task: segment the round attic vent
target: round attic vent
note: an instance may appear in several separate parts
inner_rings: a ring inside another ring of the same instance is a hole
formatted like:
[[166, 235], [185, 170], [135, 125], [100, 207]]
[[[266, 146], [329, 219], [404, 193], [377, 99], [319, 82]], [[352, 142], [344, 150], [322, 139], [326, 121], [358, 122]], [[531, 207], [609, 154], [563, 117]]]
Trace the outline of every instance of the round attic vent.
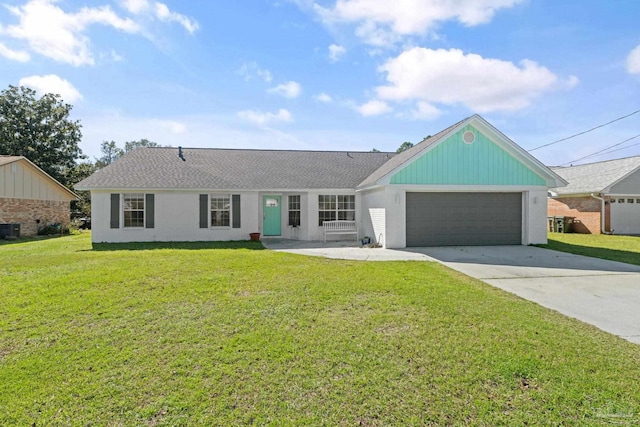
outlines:
[[471, 144], [475, 141], [476, 137], [474, 133], [471, 131], [465, 131], [462, 136], [463, 141], [467, 144]]

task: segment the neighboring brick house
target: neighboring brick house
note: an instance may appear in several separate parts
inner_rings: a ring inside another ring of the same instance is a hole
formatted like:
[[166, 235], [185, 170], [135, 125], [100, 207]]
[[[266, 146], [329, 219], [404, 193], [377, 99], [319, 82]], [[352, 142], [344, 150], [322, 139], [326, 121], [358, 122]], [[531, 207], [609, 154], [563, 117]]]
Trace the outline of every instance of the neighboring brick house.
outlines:
[[640, 156], [567, 167], [553, 167], [553, 171], [569, 183], [566, 187], [551, 189], [548, 204], [548, 216], [566, 216], [574, 218], [573, 231], [578, 233], [599, 234], [603, 232], [608, 233], [636, 235], [640, 233]]
[[67, 227], [70, 221], [70, 202], [77, 199], [76, 195], [23, 156], [0, 156], [0, 223], [20, 223], [20, 236], [28, 236], [37, 235], [38, 227], [53, 223], [59, 223]]

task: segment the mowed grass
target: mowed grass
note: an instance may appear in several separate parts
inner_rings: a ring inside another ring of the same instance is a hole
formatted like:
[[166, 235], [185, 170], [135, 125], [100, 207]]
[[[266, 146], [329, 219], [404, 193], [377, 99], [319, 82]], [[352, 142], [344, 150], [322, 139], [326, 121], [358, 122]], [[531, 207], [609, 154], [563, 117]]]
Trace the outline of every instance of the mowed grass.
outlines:
[[617, 235], [564, 233], [549, 233], [548, 238], [548, 244], [539, 246], [551, 249], [576, 254], [640, 265], [640, 236], [625, 236]]
[[263, 250], [259, 243], [102, 245], [93, 250], [88, 235], [0, 245], [0, 426], [132, 426], [326, 425], [331, 426], [449, 425], [637, 425], [640, 421], [640, 347], [474, 280], [431, 262], [356, 262], [299, 256]]

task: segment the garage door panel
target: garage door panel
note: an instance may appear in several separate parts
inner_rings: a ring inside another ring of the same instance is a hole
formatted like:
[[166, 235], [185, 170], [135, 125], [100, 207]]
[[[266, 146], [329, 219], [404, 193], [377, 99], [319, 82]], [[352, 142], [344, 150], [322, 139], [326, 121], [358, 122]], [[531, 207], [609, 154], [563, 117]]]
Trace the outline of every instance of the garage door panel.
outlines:
[[[636, 235], [640, 234], [640, 203], [635, 203], [635, 197], [634, 199], [626, 198], [618, 198], [618, 203], [611, 203], [611, 228], [614, 230], [615, 234], [623, 234]], [[626, 203], [620, 203], [620, 199], [621, 199]], [[634, 203], [628, 203], [632, 200]]]
[[407, 246], [479, 245], [498, 245], [521, 244], [522, 237], [522, 193], [407, 193], [406, 215], [407, 237]]

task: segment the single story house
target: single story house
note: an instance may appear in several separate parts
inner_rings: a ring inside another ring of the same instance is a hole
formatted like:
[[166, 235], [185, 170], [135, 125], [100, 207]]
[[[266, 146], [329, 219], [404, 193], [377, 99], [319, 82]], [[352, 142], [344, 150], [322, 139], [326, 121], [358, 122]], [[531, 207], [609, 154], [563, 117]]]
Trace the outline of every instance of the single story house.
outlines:
[[0, 223], [20, 224], [20, 236], [27, 236], [36, 235], [39, 227], [52, 223], [58, 223], [67, 228], [70, 221], [70, 202], [77, 199], [76, 195], [33, 163], [23, 156], [0, 156]]
[[629, 234], [640, 234], [640, 156], [599, 162], [576, 166], [551, 168], [568, 183], [567, 187], [553, 188], [549, 192], [548, 216], [566, 216], [574, 218], [573, 232], [596, 234], [602, 233]]
[[[137, 149], [77, 184], [76, 190], [91, 190], [92, 212], [92, 238], [94, 242], [235, 240], [247, 240], [250, 233], [259, 232], [265, 237], [275, 236], [303, 240], [323, 240], [324, 221], [355, 220], [358, 238], [368, 236], [386, 248], [403, 248], [408, 246], [534, 244], [546, 242], [547, 190], [566, 184], [561, 178], [478, 115], [472, 115], [401, 153], [272, 150], [154, 148]], [[336, 235], [331, 238], [355, 238]]]

